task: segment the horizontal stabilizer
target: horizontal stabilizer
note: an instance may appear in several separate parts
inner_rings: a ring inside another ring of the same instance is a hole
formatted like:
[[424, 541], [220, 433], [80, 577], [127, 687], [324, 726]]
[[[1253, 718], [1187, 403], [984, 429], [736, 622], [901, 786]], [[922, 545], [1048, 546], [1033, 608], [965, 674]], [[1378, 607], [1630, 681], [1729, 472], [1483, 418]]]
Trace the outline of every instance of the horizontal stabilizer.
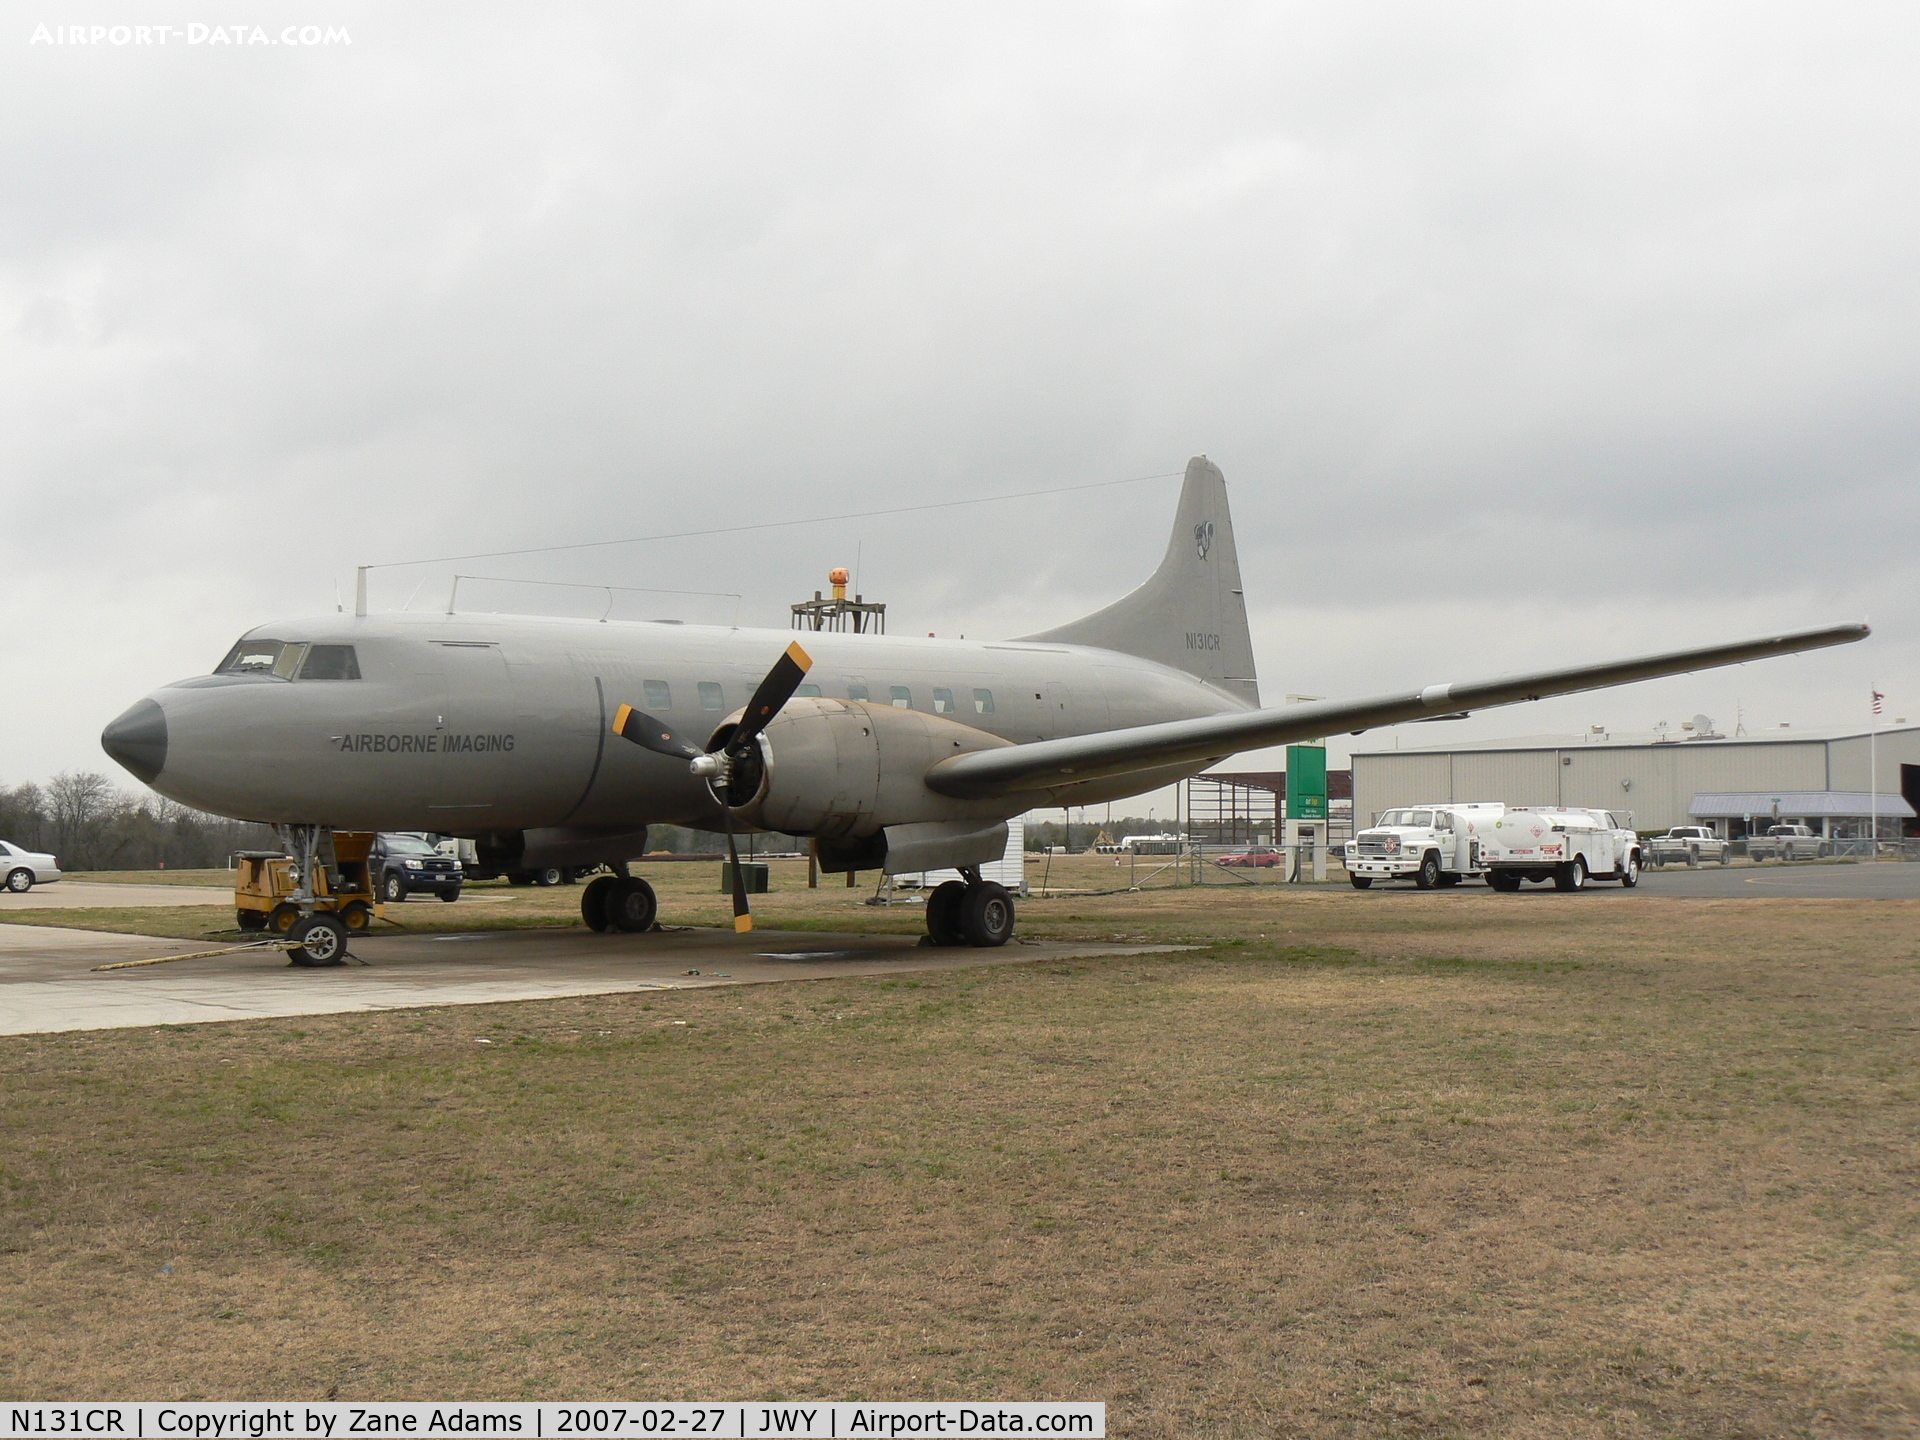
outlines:
[[1351, 701], [1330, 701], [1169, 722], [974, 752], [941, 761], [925, 776], [929, 789], [958, 798], [979, 799], [1072, 786], [1091, 780], [1186, 763], [1209, 763], [1241, 751], [1444, 716], [1855, 642], [1871, 633], [1865, 624], [1846, 624], [1717, 646], [1477, 682], [1430, 685], [1420, 690]]

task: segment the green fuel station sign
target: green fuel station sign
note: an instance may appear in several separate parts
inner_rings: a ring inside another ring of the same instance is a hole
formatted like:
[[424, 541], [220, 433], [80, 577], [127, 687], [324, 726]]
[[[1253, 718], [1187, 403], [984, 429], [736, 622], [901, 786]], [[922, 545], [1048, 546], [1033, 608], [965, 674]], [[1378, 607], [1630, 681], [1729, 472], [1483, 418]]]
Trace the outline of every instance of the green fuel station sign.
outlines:
[[1294, 820], [1324, 820], [1328, 818], [1328, 810], [1325, 747], [1317, 745], [1293, 745], [1286, 748], [1286, 818]]

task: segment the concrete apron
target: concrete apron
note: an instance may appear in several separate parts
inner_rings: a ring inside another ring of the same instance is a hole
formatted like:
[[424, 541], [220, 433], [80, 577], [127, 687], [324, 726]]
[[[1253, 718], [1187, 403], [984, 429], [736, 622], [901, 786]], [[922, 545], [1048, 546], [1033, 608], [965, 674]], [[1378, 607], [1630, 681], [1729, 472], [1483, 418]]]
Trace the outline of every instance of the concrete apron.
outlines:
[[688, 929], [632, 935], [549, 929], [355, 938], [350, 953], [368, 963], [321, 970], [290, 968], [283, 952], [255, 951], [96, 974], [95, 965], [214, 949], [216, 944], [0, 923], [0, 1034], [40, 1033], [503, 1002], [794, 980], [881, 975], [1049, 960], [1165, 953], [1191, 947], [1018, 941], [996, 950], [921, 947], [916, 937], [795, 932]]

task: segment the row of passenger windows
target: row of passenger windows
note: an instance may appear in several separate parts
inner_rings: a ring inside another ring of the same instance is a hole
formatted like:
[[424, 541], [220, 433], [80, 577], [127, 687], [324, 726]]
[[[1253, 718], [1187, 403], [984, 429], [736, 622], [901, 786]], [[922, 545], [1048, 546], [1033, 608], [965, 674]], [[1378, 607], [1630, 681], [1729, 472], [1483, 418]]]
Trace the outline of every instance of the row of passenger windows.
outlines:
[[[670, 711], [674, 704], [670, 683], [663, 680], [646, 680], [642, 682], [648, 711]], [[710, 711], [723, 711], [728, 708], [723, 686], [715, 682], [697, 682], [700, 709]], [[938, 714], [958, 714], [965, 701], [956, 701], [956, 691], [945, 686], [931, 689], [931, 712]], [[926, 708], [918, 704], [913, 687], [896, 685], [887, 688], [887, 700], [894, 708]], [[972, 713], [978, 716], [995, 714], [995, 701], [991, 689], [976, 688], [971, 691]], [[850, 681], [845, 687], [847, 700], [870, 701], [872, 697], [868, 685]], [[807, 683], [797, 687], [796, 695], [819, 697], [823, 692], [819, 684]]]

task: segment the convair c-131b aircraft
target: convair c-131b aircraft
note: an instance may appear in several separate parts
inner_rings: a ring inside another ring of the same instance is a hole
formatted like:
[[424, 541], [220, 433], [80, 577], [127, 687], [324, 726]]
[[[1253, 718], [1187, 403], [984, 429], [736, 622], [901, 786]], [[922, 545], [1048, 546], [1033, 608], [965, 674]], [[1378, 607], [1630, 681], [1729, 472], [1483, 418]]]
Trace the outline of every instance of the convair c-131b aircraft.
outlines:
[[[160, 793], [208, 812], [281, 826], [301, 876], [305, 963], [330, 963], [345, 939], [330, 916], [312, 913], [311, 876], [333, 830], [423, 830], [473, 838], [485, 862], [504, 868], [611, 864], [616, 873], [586, 887], [582, 911], [595, 930], [645, 931], [655, 923], [654, 891], [622, 863], [643, 851], [647, 826], [669, 824], [727, 833], [766, 828], [813, 838], [823, 870], [897, 873], [956, 867], [966, 880], [940, 887], [927, 904], [927, 931], [936, 944], [1000, 945], [1013, 932], [1013, 900], [976, 868], [1003, 853], [1007, 820], [1033, 808], [1103, 803], [1161, 787], [1238, 752], [1859, 641], [1867, 626], [1840, 625], [1685, 651], [1465, 683], [1438, 683], [1366, 698], [1261, 708], [1224, 476], [1199, 457], [1188, 464], [1170, 541], [1161, 565], [1141, 587], [1091, 616], [1038, 634], [1002, 642], [757, 629], [469, 614], [326, 614], [251, 630], [213, 672], [157, 689], [108, 725], [101, 739], [107, 754]], [[736, 865], [736, 928], [751, 928]]]

